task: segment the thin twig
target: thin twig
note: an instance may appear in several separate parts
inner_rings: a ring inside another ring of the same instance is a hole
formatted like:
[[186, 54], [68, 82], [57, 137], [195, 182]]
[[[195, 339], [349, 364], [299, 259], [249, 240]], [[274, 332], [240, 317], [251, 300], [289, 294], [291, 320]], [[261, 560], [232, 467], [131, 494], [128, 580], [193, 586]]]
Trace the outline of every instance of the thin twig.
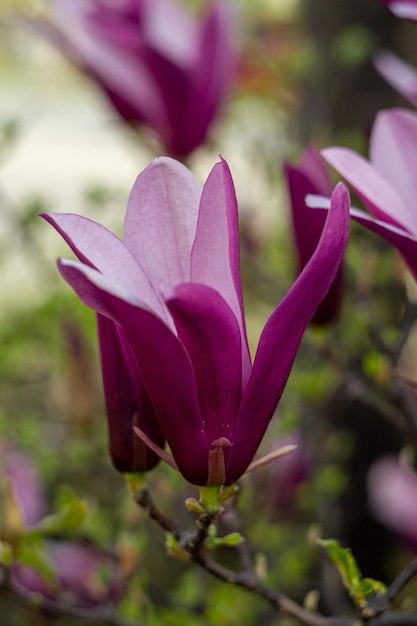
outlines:
[[308, 626], [354, 626], [356, 619], [343, 616], [328, 617], [316, 612], [313, 612], [302, 607], [285, 595], [268, 587], [262, 583], [253, 567], [237, 573], [210, 559], [201, 553], [207, 536], [209, 527], [215, 516], [203, 515], [200, 519], [200, 527], [191, 537], [189, 532], [180, 531], [176, 524], [170, 520], [157, 509], [148, 490], [144, 489], [142, 493], [135, 496], [135, 500], [163, 530], [172, 534], [179, 542], [182, 548], [187, 551], [192, 561], [216, 578], [230, 584], [240, 587], [265, 599], [276, 609], [294, 617]]
[[386, 599], [390, 604], [394, 600], [417, 573], [417, 558], [415, 558], [395, 579], [388, 588], [385, 594]]

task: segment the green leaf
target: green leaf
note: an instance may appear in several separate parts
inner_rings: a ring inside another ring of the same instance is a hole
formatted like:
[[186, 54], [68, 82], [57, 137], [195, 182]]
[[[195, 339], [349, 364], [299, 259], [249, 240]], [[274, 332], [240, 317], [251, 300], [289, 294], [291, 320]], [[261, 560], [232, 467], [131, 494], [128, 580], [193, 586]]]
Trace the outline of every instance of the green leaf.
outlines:
[[18, 556], [21, 563], [36, 570], [46, 582], [53, 585], [57, 584], [56, 578], [54, 570], [49, 561], [48, 556], [44, 548], [43, 544], [31, 545], [26, 545], [23, 541], [19, 546]]
[[244, 541], [244, 537], [237, 532], [233, 532], [225, 536], [213, 538], [210, 543], [210, 547], [229, 546], [236, 546]]
[[351, 590], [351, 595], [355, 602], [359, 606], [363, 605], [366, 598], [374, 594], [385, 593], [387, 589], [386, 585], [380, 581], [369, 578], [363, 578], [360, 582], [355, 588]]
[[338, 569], [341, 575], [345, 588], [350, 591], [354, 588], [358, 586], [361, 581], [362, 577], [361, 573], [354, 557], [349, 549], [342, 548], [336, 540], [329, 539], [331, 540], [318, 540], [318, 544], [324, 547], [328, 552], [329, 556]]
[[356, 606], [363, 608], [366, 604], [366, 599], [373, 594], [385, 593], [387, 588], [385, 584], [380, 581], [369, 578], [362, 578], [361, 573], [354, 557], [349, 549], [342, 548], [336, 540], [318, 540], [318, 544], [324, 547], [328, 552], [331, 559], [337, 567], [341, 575], [344, 584]]

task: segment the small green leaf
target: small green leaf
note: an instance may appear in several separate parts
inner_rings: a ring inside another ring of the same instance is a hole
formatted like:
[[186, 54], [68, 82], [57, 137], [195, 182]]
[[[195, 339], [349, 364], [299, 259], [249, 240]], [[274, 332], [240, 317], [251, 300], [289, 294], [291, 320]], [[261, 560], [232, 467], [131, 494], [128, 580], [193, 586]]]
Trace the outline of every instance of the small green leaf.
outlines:
[[351, 590], [351, 595], [357, 605], [362, 606], [367, 597], [374, 594], [385, 593], [387, 589], [386, 585], [380, 581], [369, 578], [363, 578], [360, 582], [356, 587]]
[[357, 607], [364, 608], [366, 605], [366, 599], [373, 594], [385, 593], [386, 589], [386, 585], [380, 581], [369, 578], [363, 578], [354, 557], [349, 549], [342, 548], [336, 540], [318, 540], [318, 544], [326, 548], [331, 559], [337, 567], [341, 575], [344, 585]]
[[213, 538], [211, 542], [211, 547], [215, 548], [221, 546], [235, 546], [243, 542], [244, 538], [238, 532], [234, 532], [225, 536]]
[[342, 548], [336, 540], [318, 540], [318, 544], [322, 546], [327, 550], [330, 557], [333, 562], [337, 567], [342, 577], [345, 588], [349, 591], [358, 586], [361, 581], [362, 576], [354, 557], [349, 549]]

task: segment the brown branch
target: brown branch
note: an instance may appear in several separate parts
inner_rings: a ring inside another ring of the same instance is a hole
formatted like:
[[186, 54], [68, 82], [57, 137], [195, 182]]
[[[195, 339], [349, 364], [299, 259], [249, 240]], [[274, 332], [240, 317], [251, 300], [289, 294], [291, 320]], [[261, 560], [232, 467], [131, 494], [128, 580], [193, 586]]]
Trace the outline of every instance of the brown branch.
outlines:
[[207, 537], [209, 527], [215, 518], [214, 514], [201, 515], [199, 522], [200, 528], [194, 533], [180, 531], [176, 524], [170, 520], [157, 509], [148, 490], [144, 489], [141, 493], [135, 495], [135, 500], [164, 531], [171, 533], [189, 555], [190, 559], [212, 576], [222, 581], [244, 589], [267, 600], [276, 610], [284, 612], [308, 626], [354, 626], [357, 620], [344, 616], [328, 617], [316, 612], [308, 610], [299, 605], [284, 594], [268, 587], [262, 583], [253, 567], [237, 573], [225, 567], [202, 554], [202, 550]]
[[388, 588], [385, 594], [387, 601], [391, 604], [394, 600], [411, 580], [417, 575], [417, 558], [415, 558], [394, 580]]
[[329, 617], [323, 615], [319, 613], [308, 610], [299, 605], [284, 594], [269, 588], [262, 583], [254, 571], [246, 572], [236, 573], [204, 556], [200, 554], [192, 556], [192, 560], [210, 574], [218, 579], [230, 584], [243, 588], [265, 599], [278, 611], [282, 611], [295, 618], [308, 626], [354, 626], [357, 620], [343, 616]]
[[417, 626], [417, 614], [399, 611], [386, 611], [378, 616], [372, 619], [367, 622], [367, 626]]

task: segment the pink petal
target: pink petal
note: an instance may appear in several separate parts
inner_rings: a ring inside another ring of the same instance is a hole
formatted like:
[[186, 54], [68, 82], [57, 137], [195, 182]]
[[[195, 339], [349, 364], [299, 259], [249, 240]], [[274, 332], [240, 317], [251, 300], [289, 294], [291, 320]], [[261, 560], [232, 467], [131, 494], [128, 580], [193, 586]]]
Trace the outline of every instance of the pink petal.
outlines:
[[397, 17], [417, 21], [417, 5], [415, 0], [390, 0], [386, 2], [391, 10]]
[[109, 279], [114, 281], [135, 299], [139, 298], [158, 313], [163, 318], [168, 320], [167, 312], [164, 305], [140, 266], [124, 244], [111, 232], [101, 225], [93, 221], [75, 214], [42, 214], [41, 216], [53, 226], [61, 235], [73, 251], [82, 262], [97, 269]]
[[252, 373], [245, 391], [237, 420], [234, 445], [231, 449], [227, 465], [227, 477], [230, 482], [235, 481], [246, 469], [253, 457], [272, 417], [285, 386], [302, 337], [317, 307], [325, 296], [334, 278], [343, 258], [349, 235], [349, 196], [345, 187], [340, 183], [332, 194], [331, 207], [317, 249], [295, 283], [269, 319], [261, 335]]
[[197, 25], [182, 5], [171, 0], [151, 0], [144, 4], [141, 17], [143, 31], [148, 45], [175, 64], [186, 68], [193, 64], [195, 59], [197, 43]]
[[[385, 179], [369, 161], [349, 149], [343, 148], [328, 148], [321, 151], [322, 155], [330, 165], [335, 168], [340, 175], [345, 178], [365, 205], [377, 218], [401, 227], [408, 228], [409, 216], [409, 210], [397, 192]], [[387, 146], [388, 152], [391, 146]]]
[[131, 192], [128, 204], [124, 229], [124, 237], [125, 245], [139, 262], [150, 282], [165, 299], [171, 296], [176, 285], [190, 280], [190, 266], [191, 250], [195, 236], [201, 190], [201, 185], [186, 167], [173, 159], [163, 157], [155, 159], [138, 177]]
[[375, 517], [391, 530], [412, 543], [413, 547], [417, 550], [417, 473], [410, 468], [402, 465], [394, 457], [384, 457], [375, 463], [371, 468], [367, 481], [370, 507]]
[[[417, 114], [400, 109], [391, 109], [386, 111], [381, 111], [377, 116], [372, 130], [369, 153], [371, 161], [385, 181], [396, 191], [402, 200], [406, 211], [405, 215], [399, 215], [397, 220], [405, 228], [417, 236], [417, 179], [415, 171], [417, 159]], [[395, 218], [395, 213], [391, 213]]]
[[239, 324], [242, 340], [242, 384], [245, 385], [251, 370], [251, 365], [246, 333], [243, 309], [243, 298], [240, 271], [240, 246], [237, 203], [232, 179], [227, 163], [223, 160], [215, 165], [206, 182], [201, 199], [197, 230], [192, 251], [191, 270], [191, 282], [204, 284], [213, 288], [223, 297], [234, 313]]

